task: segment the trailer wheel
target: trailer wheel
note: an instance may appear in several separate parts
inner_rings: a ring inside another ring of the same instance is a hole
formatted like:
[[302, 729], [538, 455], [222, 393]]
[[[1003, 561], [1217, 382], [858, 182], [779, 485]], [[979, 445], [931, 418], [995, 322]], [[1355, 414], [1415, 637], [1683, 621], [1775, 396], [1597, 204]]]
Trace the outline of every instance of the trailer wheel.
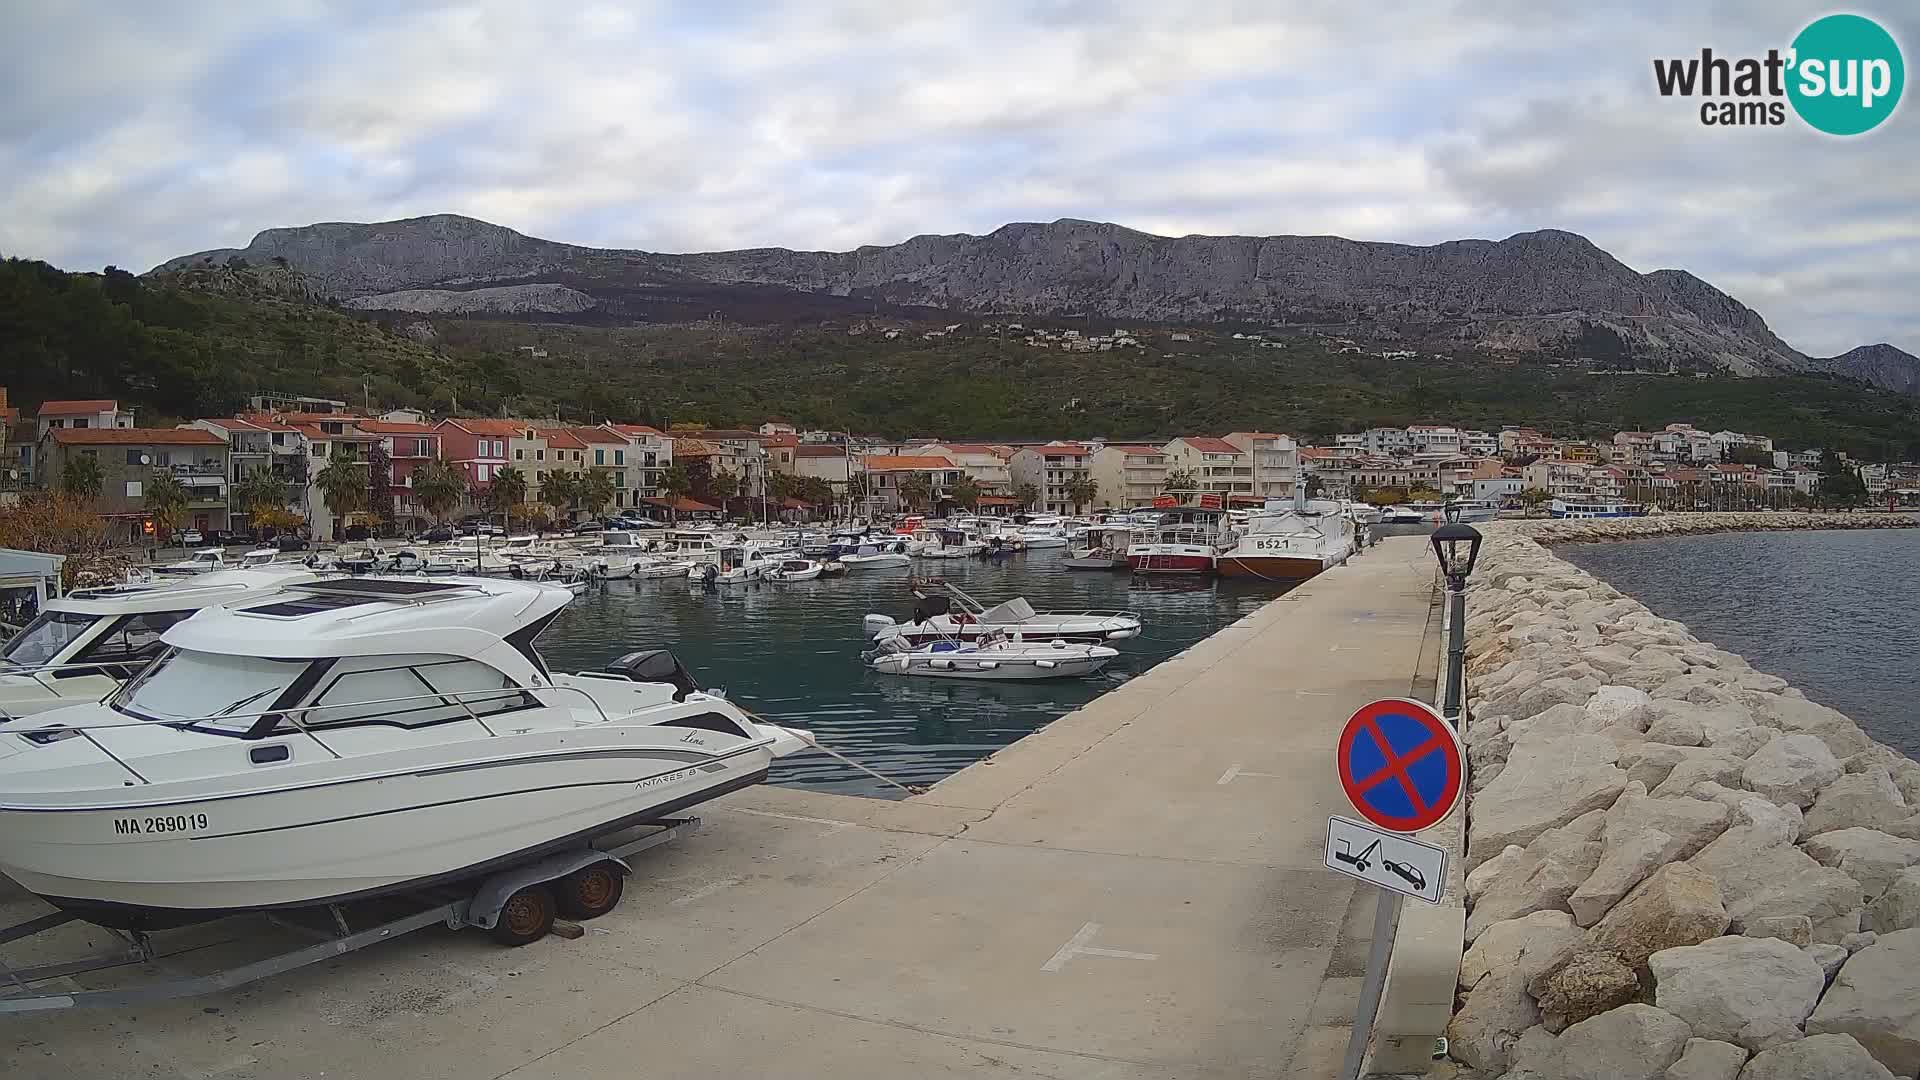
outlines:
[[610, 862], [602, 862], [576, 871], [557, 883], [559, 910], [567, 918], [578, 920], [592, 919], [606, 914], [616, 906], [622, 898], [625, 878]]
[[514, 893], [502, 907], [496, 924], [490, 932], [495, 941], [508, 946], [523, 946], [539, 940], [551, 932], [556, 916], [556, 902], [552, 890], [542, 883], [525, 887]]

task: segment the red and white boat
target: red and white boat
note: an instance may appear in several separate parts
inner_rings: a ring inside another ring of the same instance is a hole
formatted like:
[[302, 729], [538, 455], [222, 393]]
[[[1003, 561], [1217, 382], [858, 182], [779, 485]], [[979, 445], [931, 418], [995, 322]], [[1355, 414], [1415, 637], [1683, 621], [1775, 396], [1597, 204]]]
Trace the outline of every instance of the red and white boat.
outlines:
[[1223, 528], [1227, 515], [1221, 494], [1199, 494], [1190, 502], [1182, 502], [1178, 496], [1170, 495], [1156, 499], [1155, 509], [1160, 513], [1160, 523], [1136, 531], [1126, 551], [1127, 562], [1134, 574], [1210, 575], [1216, 573], [1218, 556], [1225, 538]]

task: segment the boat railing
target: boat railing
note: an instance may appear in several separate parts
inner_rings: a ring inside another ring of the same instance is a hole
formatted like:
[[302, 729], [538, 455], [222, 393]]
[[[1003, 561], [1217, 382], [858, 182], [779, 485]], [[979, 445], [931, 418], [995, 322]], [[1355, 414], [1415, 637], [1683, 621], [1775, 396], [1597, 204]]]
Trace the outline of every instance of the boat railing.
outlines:
[[[1037, 618], [1103, 618], [1107, 619], [1122, 618], [1144, 621], [1142, 613], [1133, 610], [1119, 609], [1087, 609], [1078, 611], [1062, 610], [1051, 610], [1036, 612]], [[1020, 623], [1009, 623], [1004, 625], [1016, 628]]]
[[[325, 710], [340, 710], [421, 702], [450, 702], [458, 705], [492, 738], [503, 737], [486, 718], [507, 713], [484, 714], [476, 712], [469, 703], [529, 696], [552, 708], [552, 704], [538, 698], [541, 691], [557, 691], [581, 695], [591, 705], [603, 724], [611, 721], [602, 704], [583, 688], [554, 683], [531, 687], [510, 687], [428, 693], [398, 697], [275, 708], [249, 712], [222, 713], [199, 718], [141, 719], [70, 726], [58, 725], [28, 729], [16, 729], [11, 733], [52, 736], [64, 733], [80, 736], [142, 783], [151, 785], [152, 781], [92, 735], [97, 731], [164, 726], [187, 729], [206, 723], [275, 717], [284, 718], [294, 729], [338, 761], [346, 757], [327, 743], [313, 728], [292, 715]], [[10, 733], [0, 727], [0, 734]]]

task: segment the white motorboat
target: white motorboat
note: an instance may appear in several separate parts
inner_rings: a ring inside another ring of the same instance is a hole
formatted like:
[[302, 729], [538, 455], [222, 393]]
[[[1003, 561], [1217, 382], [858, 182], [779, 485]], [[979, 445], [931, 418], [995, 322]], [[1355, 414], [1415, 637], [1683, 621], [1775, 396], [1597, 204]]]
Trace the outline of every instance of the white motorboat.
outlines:
[[1068, 546], [1067, 530], [1059, 518], [1035, 518], [1020, 529], [1018, 534], [1025, 549], [1030, 550], [1061, 548]]
[[1368, 526], [1381, 523], [1382, 513], [1380, 508], [1367, 503], [1361, 502], [1348, 501], [1344, 505], [1349, 517], [1358, 524]]
[[822, 571], [822, 564], [816, 561], [807, 559], [786, 559], [766, 570], [763, 575], [767, 580], [785, 583], [806, 581], [818, 578]]
[[1216, 560], [1220, 576], [1252, 578], [1269, 581], [1302, 581], [1346, 561], [1355, 550], [1357, 529], [1341, 503], [1300, 498], [1290, 508], [1253, 514], [1244, 527], [1233, 530]]
[[713, 584], [742, 584], [758, 579], [770, 563], [759, 549], [751, 546], [726, 545], [713, 549], [713, 559], [690, 562], [686, 576], [693, 580]]
[[694, 563], [676, 560], [649, 559], [636, 561], [629, 576], [634, 579], [687, 578]]
[[1428, 519], [1434, 524], [1445, 524], [1449, 517], [1462, 523], [1471, 523], [1495, 520], [1499, 517], [1499, 506], [1494, 502], [1483, 500], [1456, 500], [1446, 504], [1440, 512]]
[[161, 635], [168, 628], [204, 608], [268, 594], [288, 584], [313, 580], [317, 575], [302, 566], [230, 569], [186, 579], [78, 590], [49, 601], [39, 614], [0, 648], [0, 725], [11, 718], [103, 698], [162, 652]]
[[1019, 635], [992, 634], [970, 643], [946, 639], [915, 646], [904, 635], [896, 631], [879, 638], [869, 661], [872, 669], [887, 674], [977, 680], [1024, 680], [1080, 677], [1096, 673], [1120, 654], [1116, 649], [1101, 645], [1067, 642], [1058, 638], [1041, 642], [1023, 640]]
[[277, 548], [269, 546], [254, 549], [247, 552], [243, 555], [240, 565], [248, 568], [270, 565], [274, 563], [279, 552]]
[[67, 912], [111, 927], [146, 928], [199, 920], [234, 911], [303, 906], [397, 893], [471, 879], [643, 823], [763, 780], [773, 759], [809, 746], [806, 732], [757, 723], [721, 695], [705, 693], [667, 651], [631, 653], [597, 674], [553, 675], [532, 642], [571, 599], [565, 590], [537, 583], [494, 580], [364, 577], [308, 582], [260, 600], [205, 610], [166, 631], [166, 652], [111, 698], [11, 721], [0, 732], [0, 872]]
[[1132, 527], [1122, 524], [1107, 524], [1087, 527], [1077, 531], [1080, 546], [1070, 547], [1061, 563], [1064, 568], [1072, 570], [1127, 570], [1130, 566], [1127, 555], [1133, 532]]
[[604, 580], [624, 580], [633, 578], [636, 567], [641, 560], [631, 556], [599, 554], [586, 560], [585, 565], [587, 572], [594, 577]]
[[230, 564], [224, 560], [224, 548], [210, 547], [194, 551], [182, 560], [150, 567], [151, 574], [162, 577], [179, 577], [194, 576], [228, 568]]
[[1211, 575], [1216, 572], [1219, 550], [1230, 536], [1222, 524], [1228, 519], [1228, 511], [1221, 507], [1219, 495], [1200, 495], [1197, 502], [1161, 508], [1157, 513], [1158, 523], [1135, 530], [1126, 551], [1131, 570], [1137, 574]]
[[1395, 505], [1382, 508], [1380, 522], [1384, 524], [1420, 524], [1424, 517], [1422, 510], [1412, 506]]
[[903, 567], [911, 565], [911, 557], [904, 551], [905, 541], [893, 541], [883, 547], [865, 543], [853, 551], [840, 554], [837, 560], [850, 571]]
[[1025, 598], [1017, 597], [988, 608], [952, 584], [935, 579], [915, 585], [916, 608], [909, 622], [899, 623], [885, 615], [867, 614], [862, 626], [870, 638], [897, 634], [916, 647], [940, 640], [974, 641], [983, 635], [1018, 634], [1029, 640], [1062, 639], [1072, 643], [1095, 643], [1128, 639], [1140, 635], [1142, 622], [1139, 612], [1116, 610], [1054, 611], [1036, 612]]

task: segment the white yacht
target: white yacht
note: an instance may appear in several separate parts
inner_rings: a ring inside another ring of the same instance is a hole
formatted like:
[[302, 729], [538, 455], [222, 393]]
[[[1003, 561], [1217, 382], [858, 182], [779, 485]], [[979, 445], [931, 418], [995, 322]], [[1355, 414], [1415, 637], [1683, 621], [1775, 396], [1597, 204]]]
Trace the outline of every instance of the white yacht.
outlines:
[[229, 564], [224, 560], [224, 548], [210, 547], [193, 551], [183, 560], [151, 567], [150, 574], [161, 577], [179, 577], [194, 576], [228, 568]]
[[862, 625], [869, 637], [898, 636], [914, 648], [943, 640], [971, 642], [984, 635], [1017, 634], [1032, 640], [1060, 639], [1076, 643], [1096, 643], [1129, 639], [1139, 635], [1142, 623], [1138, 612], [1117, 610], [1036, 611], [1025, 598], [1017, 597], [988, 608], [952, 584], [935, 579], [915, 590], [916, 606], [909, 622], [899, 623], [885, 615], [867, 614]]
[[0, 647], [0, 721], [73, 704], [100, 700], [162, 652], [161, 635], [167, 628], [204, 608], [270, 593], [287, 584], [313, 580], [316, 575], [301, 565], [226, 570], [182, 580], [77, 590], [49, 602], [36, 618]]
[[230, 911], [313, 905], [462, 881], [675, 812], [764, 779], [772, 760], [810, 745], [806, 732], [756, 723], [722, 696], [703, 692], [667, 651], [628, 654], [600, 674], [551, 674], [532, 643], [571, 598], [566, 589], [524, 581], [373, 577], [307, 582], [256, 601], [204, 610], [165, 632], [166, 651], [110, 699], [41, 713], [0, 727], [0, 871], [59, 908], [104, 925], [142, 929], [213, 917]]
[[881, 545], [864, 544], [851, 551], [843, 552], [838, 556], [838, 561], [849, 570], [863, 570], [910, 566], [912, 557], [905, 552], [905, 540], [900, 540]]
[[1026, 550], [1034, 550], [1066, 547], [1068, 543], [1067, 530], [1061, 519], [1053, 517], [1040, 517], [1032, 519], [1018, 531], [1020, 538]]

